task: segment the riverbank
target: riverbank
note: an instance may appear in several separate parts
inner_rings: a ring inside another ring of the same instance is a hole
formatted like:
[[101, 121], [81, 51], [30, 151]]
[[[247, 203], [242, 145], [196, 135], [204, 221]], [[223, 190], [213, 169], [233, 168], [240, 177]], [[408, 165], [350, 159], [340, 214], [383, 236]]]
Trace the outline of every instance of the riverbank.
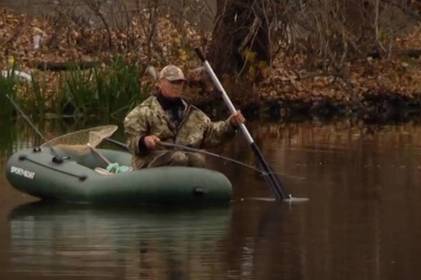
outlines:
[[[298, 115], [310, 117], [327, 118], [338, 116], [348, 116], [374, 122], [378, 121], [403, 120], [414, 117], [419, 117], [421, 110], [421, 25], [417, 25], [403, 37], [395, 39], [389, 56], [384, 57], [376, 52], [365, 57], [343, 63], [340, 70], [309, 68], [305, 55], [280, 52], [271, 65], [256, 67], [256, 71], [248, 73], [240, 80], [223, 76], [224, 85], [233, 97], [234, 102], [251, 116], [265, 114], [275, 118], [290, 118]], [[139, 20], [133, 20], [127, 28], [127, 32], [111, 27], [103, 28], [73, 24], [67, 25], [57, 23], [57, 18], [37, 18], [3, 9], [0, 12], [0, 69], [10, 69], [12, 61], [21, 70], [43, 78], [45, 89], [38, 92], [51, 96], [57, 89], [57, 71], [66, 69], [70, 63], [77, 66], [79, 71], [85, 67], [103, 67], [116, 57], [121, 57], [129, 64], [136, 62], [140, 65], [155, 65], [158, 69], [168, 63], [180, 64], [187, 72], [201, 65], [193, 51], [193, 46], [201, 46], [201, 42], [209, 39], [209, 35], [199, 31], [187, 23], [176, 25], [166, 18], [159, 18], [155, 27], [158, 31], [152, 38]], [[209, 87], [204, 86], [187, 94], [190, 100], [201, 107], [208, 108], [221, 103], [217, 100], [217, 95], [208, 92]], [[144, 74], [138, 77], [142, 88], [152, 89], [153, 81]]]

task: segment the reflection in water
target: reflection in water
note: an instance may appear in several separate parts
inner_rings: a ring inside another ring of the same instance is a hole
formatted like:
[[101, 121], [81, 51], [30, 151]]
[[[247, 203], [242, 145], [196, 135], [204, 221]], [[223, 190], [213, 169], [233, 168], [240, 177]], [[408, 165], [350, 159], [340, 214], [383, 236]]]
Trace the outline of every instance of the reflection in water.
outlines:
[[[248, 234], [243, 225], [236, 224], [232, 228], [240, 233], [237, 237], [243, 236], [243, 242], [234, 246], [239, 249], [244, 247], [252, 254], [255, 274], [250, 279], [355, 279], [388, 279], [388, 275], [407, 278], [421, 275], [421, 269], [415, 256], [421, 254], [418, 238], [421, 234], [421, 208], [419, 201], [421, 194], [421, 156], [419, 144], [421, 140], [421, 125], [414, 123], [385, 126], [360, 126], [346, 122], [319, 125], [312, 123], [288, 124], [268, 124], [251, 127], [256, 139], [274, 169], [290, 175], [306, 176], [305, 180], [293, 180], [283, 176], [287, 190], [298, 196], [310, 197], [309, 203], [294, 206], [290, 209], [279, 209], [278, 220], [272, 219], [272, 225], [258, 232], [257, 227], [251, 228]], [[256, 221], [265, 219], [263, 214], [258, 218], [256, 213], [262, 213], [264, 203], [260, 203], [254, 207], [249, 203], [242, 205], [237, 198], [255, 196], [271, 196], [262, 179], [237, 167], [228, 166], [223, 169], [234, 183], [234, 195], [243, 207], [242, 217], [255, 217]], [[251, 153], [245, 153], [248, 144], [240, 141], [225, 146], [220, 150], [253, 164]], [[233, 209], [234, 217], [239, 210], [237, 204]]]
[[[299, 197], [310, 197], [310, 202], [292, 205], [272, 203], [269, 199], [252, 199], [256, 197], [270, 198], [271, 194], [261, 177], [254, 172], [240, 167], [211, 160], [212, 166], [227, 174], [234, 186], [234, 201], [230, 208], [189, 210], [163, 209], [110, 209], [68, 206], [64, 207], [45, 205], [19, 207], [12, 211], [8, 223], [0, 224], [0, 233], [9, 238], [0, 239], [0, 265], [6, 263], [10, 273], [8, 279], [37, 278], [48, 275], [55, 279], [84, 279], [99, 277], [118, 279], [289, 279], [365, 279], [369, 280], [418, 279], [421, 275], [419, 260], [421, 253], [421, 203], [421, 127], [418, 123], [384, 126], [361, 126], [347, 121], [328, 124], [309, 123], [291, 124], [249, 124], [258, 144], [275, 170], [284, 174], [306, 177], [301, 181], [283, 175], [287, 190]], [[241, 137], [227, 144], [214, 151], [254, 165], [253, 154]], [[0, 204], [0, 214], [11, 209], [5, 207]], [[3, 200], [10, 200], [11, 195], [6, 192]], [[2, 184], [2, 188], [7, 191], [11, 187]], [[22, 202], [14, 198], [15, 205]]]
[[230, 248], [227, 252], [227, 262], [229, 266], [230, 275], [236, 279], [301, 279], [305, 270], [306, 248], [301, 219], [296, 220], [303, 212], [298, 209], [289, 209], [289, 204], [281, 204], [270, 202], [264, 202], [260, 200], [251, 200], [246, 202], [235, 203], [233, 209], [232, 223], [230, 230], [229, 237], [225, 240], [226, 246]]
[[135, 279], [139, 278], [154, 279], [202, 279], [211, 278], [214, 263], [221, 251], [218, 245], [224, 237], [230, 218], [230, 209], [210, 209], [132, 209], [96, 208], [70, 205], [54, 205], [43, 203], [22, 205], [10, 213], [11, 250], [11, 265], [13, 272], [25, 275], [39, 275], [59, 277], [111, 277], [117, 279]]

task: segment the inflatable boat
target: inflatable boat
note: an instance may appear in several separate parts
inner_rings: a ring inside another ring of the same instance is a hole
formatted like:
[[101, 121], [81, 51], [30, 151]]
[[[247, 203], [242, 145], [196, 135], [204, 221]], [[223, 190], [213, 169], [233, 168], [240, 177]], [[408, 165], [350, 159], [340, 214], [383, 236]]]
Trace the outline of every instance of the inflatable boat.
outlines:
[[103, 158], [119, 166], [131, 166], [131, 153], [109, 149], [97, 149], [93, 152], [84, 145], [72, 145], [54, 142], [37, 148], [25, 149], [18, 151], [9, 158], [6, 167], [6, 175], [12, 186], [23, 192], [45, 200], [54, 200], [78, 203], [121, 203], [125, 204], [164, 203], [186, 204], [199, 203], [226, 203], [231, 199], [232, 187], [230, 182], [222, 173], [204, 168], [184, 167], [160, 167], [137, 170], [128, 170], [127, 172], [113, 173], [106, 170], [107, 165]]

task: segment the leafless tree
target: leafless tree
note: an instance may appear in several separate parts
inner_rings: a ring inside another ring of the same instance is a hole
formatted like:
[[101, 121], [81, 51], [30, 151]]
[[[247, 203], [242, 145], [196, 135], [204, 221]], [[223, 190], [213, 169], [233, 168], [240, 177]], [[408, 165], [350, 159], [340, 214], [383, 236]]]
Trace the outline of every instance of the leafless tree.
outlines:
[[393, 50], [393, 40], [396, 35], [401, 33], [418, 19], [417, 1], [409, 0], [288, 0], [281, 1], [272, 0], [218, 0], [215, 28], [213, 32], [213, 41], [208, 51], [219, 73], [244, 73], [246, 68], [250, 65], [250, 56], [255, 64], [260, 61], [267, 62], [268, 66], [281, 49], [304, 53], [308, 59], [308, 65], [328, 69], [341, 69], [347, 60], [369, 55], [380, 56], [388, 56]]

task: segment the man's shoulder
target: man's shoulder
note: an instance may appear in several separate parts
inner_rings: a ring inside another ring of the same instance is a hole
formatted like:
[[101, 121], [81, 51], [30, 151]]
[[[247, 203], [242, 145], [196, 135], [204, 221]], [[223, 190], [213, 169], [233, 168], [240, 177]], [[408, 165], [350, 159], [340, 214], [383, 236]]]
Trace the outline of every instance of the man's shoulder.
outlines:
[[210, 118], [200, 109], [194, 105], [190, 105], [191, 110], [191, 114], [193, 114], [198, 118], [204, 120], [210, 120]]
[[146, 99], [137, 106], [138, 107], [148, 107], [155, 106], [159, 103], [156, 96], [154, 95], [152, 95]]
[[156, 97], [154, 96], [150, 96], [141, 103], [139, 104], [135, 107], [126, 115], [125, 120], [126, 121], [130, 120], [128, 119], [136, 118], [142, 115], [148, 114], [149, 111], [154, 110], [154, 109], [156, 106]]
[[152, 109], [158, 105], [160, 105], [159, 104], [156, 97], [155, 96], [151, 96], [149, 97], [135, 107], [130, 113], [132, 112], [141, 111], [147, 109]]
[[206, 116], [208, 115], [201, 110], [201, 109], [196, 106], [192, 104], [190, 104], [190, 105], [192, 109], [193, 110], [198, 113]]

